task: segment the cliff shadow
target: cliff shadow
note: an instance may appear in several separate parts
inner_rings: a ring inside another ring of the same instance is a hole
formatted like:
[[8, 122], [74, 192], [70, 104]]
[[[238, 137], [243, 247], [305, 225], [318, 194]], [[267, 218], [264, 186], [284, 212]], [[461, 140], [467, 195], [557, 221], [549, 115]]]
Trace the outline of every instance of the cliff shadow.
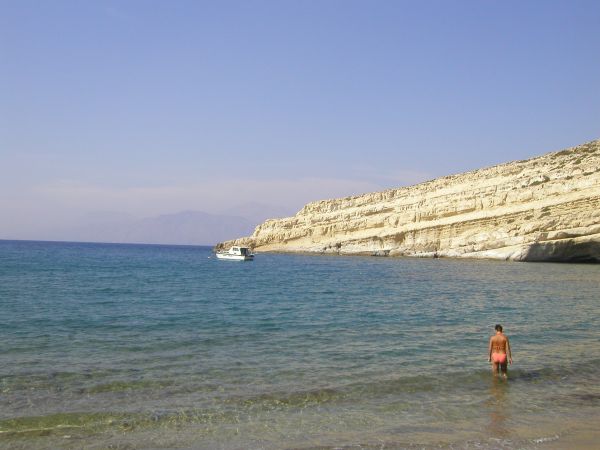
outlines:
[[522, 260], [530, 262], [558, 262], [581, 263], [600, 263], [600, 241], [575, 242], [574, 240], [566, 239], [567, 240], [534, 243], [528, 249]]

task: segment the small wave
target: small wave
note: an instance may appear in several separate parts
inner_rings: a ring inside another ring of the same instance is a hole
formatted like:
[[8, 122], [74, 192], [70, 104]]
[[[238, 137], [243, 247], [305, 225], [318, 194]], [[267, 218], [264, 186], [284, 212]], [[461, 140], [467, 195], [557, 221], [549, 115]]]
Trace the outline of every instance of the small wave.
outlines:
[[147, 389], [160, 389], [174, 385], [174, 382], [165, 380], [161, 381], [155, 380], [138, 380], [134, 381], [128, 380], [130, 381], [114, 381], [95, 385], [88, 388], [81, 389], [81, 393], [86, 393], [93, 394], [109, 392], [117, 392]]
[[31, 435], [44, 435], [49, 434], [53, 432], [59, 431], [76, 429], [81, 428], [85, 428], [81, 425], [60, 424], [52, 427], [47, 427], [27, 428], [16, 430], [0, 430], [0, 436], [8, 436]]
[[555, 441], [559, 439], [559, 436], [557, 435], [553, 435], [555, 436], [537, 438], [532, 440], [533, 443], [538, 444]]
[[122, 414], [98, 413], [56, 413], [42, 416], [19, 417], [0, 421], [0, 436], [6, 437], [17, 436], [45, 436], [59, 432], [63, 432], [66, 428], [73, 431], [78, 430], [83, 432], [87, 431], [96, 431], [111, 425], [117, 422], [122, 423], [126, 417]]

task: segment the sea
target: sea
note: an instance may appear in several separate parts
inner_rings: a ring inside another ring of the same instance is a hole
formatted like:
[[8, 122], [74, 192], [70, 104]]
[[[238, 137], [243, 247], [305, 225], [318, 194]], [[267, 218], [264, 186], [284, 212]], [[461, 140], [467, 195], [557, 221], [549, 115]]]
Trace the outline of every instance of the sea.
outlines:
[[[258, 253], [252, 262], [216, 260], [211, 247], [0, 241], [0, 449], [403, 449], [497, 449], [598, 448], [600, 410], [600, 265], [508, 262], [504, 261], [303, 255]], [[507, 380], [493, 375], [488, 362], [487, 345], [497, 323], [502, 324], [514, 353]]]

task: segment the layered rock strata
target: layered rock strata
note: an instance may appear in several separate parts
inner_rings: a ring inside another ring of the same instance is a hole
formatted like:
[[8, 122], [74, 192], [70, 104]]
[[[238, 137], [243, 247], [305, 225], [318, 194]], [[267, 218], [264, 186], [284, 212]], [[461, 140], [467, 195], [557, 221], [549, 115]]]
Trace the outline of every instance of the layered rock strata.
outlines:
[[353, 255], [490, 258], [502, 260], [600, 262], [600, 139], [586, 144], [527, 160], [513, 162], [456, 175], [447, 176], [413, 186], [350, 197], [309, 203], [293, 217], [269, 220], [257, 227], [252, 236], [217, 244], [217, 248], [228, 248], [232, 245], [250, 246], [259, 252], [302, 252]]

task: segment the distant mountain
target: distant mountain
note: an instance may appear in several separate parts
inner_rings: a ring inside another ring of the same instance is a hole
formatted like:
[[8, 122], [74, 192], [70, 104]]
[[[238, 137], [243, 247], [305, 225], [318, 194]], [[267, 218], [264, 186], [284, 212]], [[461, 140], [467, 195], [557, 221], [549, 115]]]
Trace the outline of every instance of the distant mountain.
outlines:
[[187, 211], [179, 213], [164, 215], [139, 220], [131, 224], [124, 230], [120, 242], [138, 243], [187, 244], [210, 245], [216, 244], [222, 236], [230, 236], [240, 230], [244, 230], [251, 234], [256, 226], [255, 222], [243, 217], [226, 215], [214, 215], [209, 213], [197, 211]]
[[49, 231], [38, 239], [92, 242], [134, 243], [171, 244], [180, 245], [213, 245], [232, 236], [251, 234], [259, 221], [238, 215], [212, 214], [200, 211], [186, 211], [178, 213], [140, 219], [136, 219], [125, 214], [113, 213], [96, 213], [85, 216], [70, 227]]
[[252, 234], [256, 226], [268, 219], [286, 217], [294, 214], [289, 209], [254, 202], [242, 204], [214, 213], [199, 211], [186, 211], [170, 214], [165, 214], [141, 219], [130, 214], [110, 211], [98, 211], [86, 214], [72, 220], [68, 226], [54, 227], [45, 226], [36, 232], [31, 231], [25, 239], [90, 242], [137, 243], [187, 245], [214, 245], [235, 236]]

